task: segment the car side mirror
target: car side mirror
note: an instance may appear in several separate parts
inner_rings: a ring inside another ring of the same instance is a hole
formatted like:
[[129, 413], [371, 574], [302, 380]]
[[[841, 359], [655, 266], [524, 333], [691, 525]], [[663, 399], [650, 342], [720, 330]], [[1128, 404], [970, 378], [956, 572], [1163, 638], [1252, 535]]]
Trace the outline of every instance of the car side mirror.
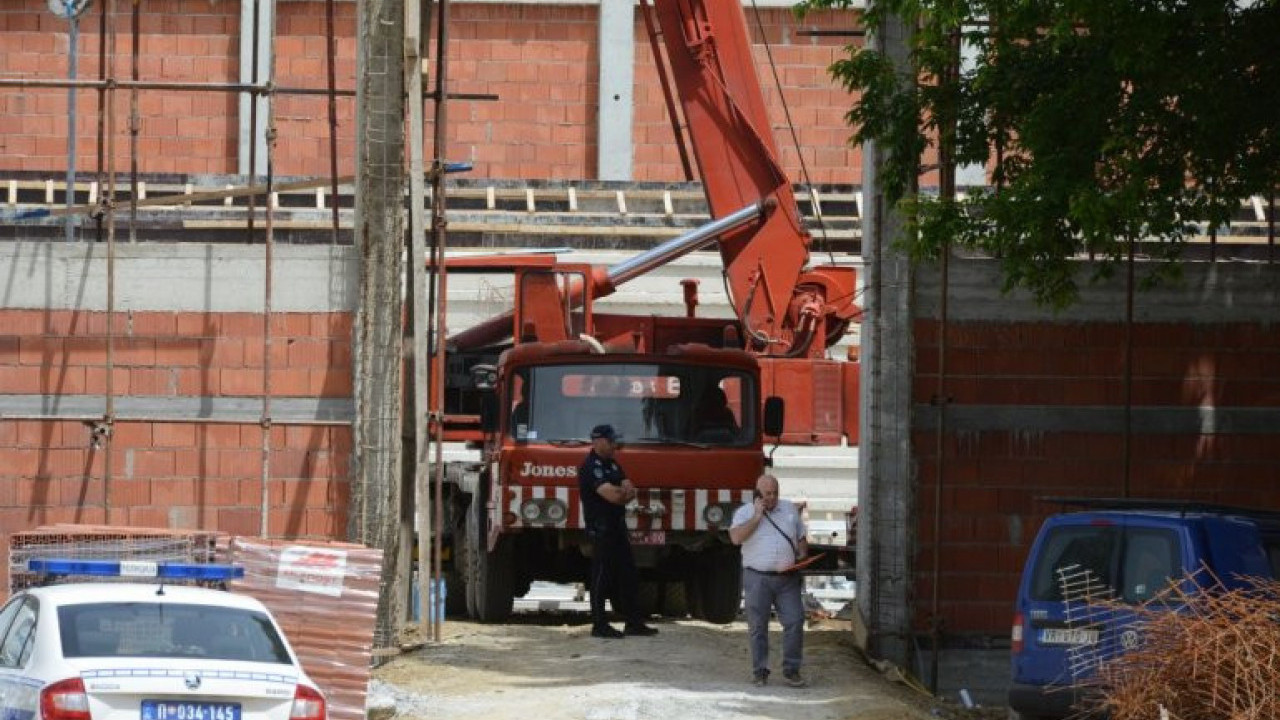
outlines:
[[781, 397], [771, 396], [765, 399], [764, 408], [764, 416], [763, 420], [764, 434], [768, 436], [777, 437], [781, 435], [784, 427], [785, 411], [785, 401]]

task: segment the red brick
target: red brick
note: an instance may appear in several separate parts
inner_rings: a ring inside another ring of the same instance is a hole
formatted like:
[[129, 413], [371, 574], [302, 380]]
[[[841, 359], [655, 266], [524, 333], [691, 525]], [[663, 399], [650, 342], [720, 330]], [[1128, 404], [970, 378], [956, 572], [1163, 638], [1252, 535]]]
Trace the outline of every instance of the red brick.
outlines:
[[177, 396], [213, 396], [220, 395], [221, 375], [219, 371], [205, 368], [195, 369], [184, 368], [174, 371], [176, 375]]
[[267, 533], [262, 533], [262, 527], [260, 511], [253, 509], [231, 508], [222, 508], [217, 510], [216, 515], [217, 529], [227, 533], [240, 535], [259, 536], [274, 532], [269, 528]]
[[114, 361], [117, 365], [128, 366], [155, 366], [155, 340], [150, 338], [126, 338], [117, 338], [114, 347]]
[[117, 421], [113, 426], [113, 433], [112, 444], [118, 450], [133, 448], [150, 448], [153, 444], [152, 440], [153, 424], [149, 422]]
[[[175, 453], [170, 450], [150, 450], [139, 449], [126, 451], [132, 462], [132, 470], [131, 477], [142, 479], [148, 478], [157, 479], [172, 478], [175, 473]], [[157, 491], [153, 487], [153, 492]]]
[[218, 394], [224, 396], [248, 396], [252, 397], [261, 396], [263, 388], [263, 371], [255, 369], [224, 369], [218, 372], [219, 378]]
[[36, 335], [28, 335], [15, 338], [19, 343], [18, 357], [16, 362], [6, 363], [39, 366], [62, 364], [64, 356], [63, 347], [64, 339], [56, 337], [48, 337]]
[[305, 394], [311, 396], [348, 398], [353, 396], [353, 381], [351, 371], [330, 370], [312, 371], [310, 375], [309, 391]]
[[0, 374], [0, 393], [15, 394], [38, 394], [44, 391], [42, 378], [44, 374], [40, 367], [32, 367], [6, 367]]
[[273, 397], [312, 397], [310, 390], [310, 383], [311, 371], [304, 369], [294, 369], [277, 366], [270, 371], [270, 392]]
[[321, 449], [328, 446], [330, 432], [328, 427], [312, 425], [291, 425], [285, 427], [285, 446], [294, 449]]
[[133, 315], [132, 324], [132, 333], [138, 337], [170, 337], [175, 335], [177, 331], [177, 314], [170, 312], [138, 312]]
[[113, 478], [110, 487], [110, 503], [116, 507], [126, 507], [145, 506], [151, 504], [151, 481], [144, 479]]
[[50, 482], [56, 488], [55, 501], [62, 506], [81, 507], [88, 505], [102, 505], [105, 501], [105, 494], [106, 488], [103, 480], [87, 474], [78, 478], [66, 478]]
[[160, 506], [173, 506], [193, 504], [197, 497], [195, 493], [196, 481], [185, 478], [179, 479], [166, 476], [152, 476], [151, 481], [151, 500], [153, 504]]
[[312, 315], [305, 313], [274, 313], [272, 317], [271, 327], [273, 335], [277, 337], [293, 338], [310, 337], [312, 324]]
[[140, 527], [169, 528], [170, 524], [169, 513], [171, 508], [154, 506], [146, 507], [133, 506], [126, 508], [120, 508], [113, 514], [114, 518], [131, 526]]
[[197, 431], [196, 426], [190, 423], [155, 423], [152, 433], [154, 446], [158, 448], [189, 448], [195, 444]]
[[198, 426], [196, 443], [201, 447], [212, 448], [229, 448], [240, 447], [241, 443], [240, 434], [240, 426], [236, 425], [220, 424], [211, 423]]
[[241, 368], [246, 365], [245, 340], [238, 338], [223, 337], [219, 338], [206, 339], [199, 341], [199, 354], [202, 366], [207, 367], [230, 368]]
[[201, 344], [196, 340], [159, 338], [155, 342], [155, 362], [157, 366], [173, 368], [180, 367], [196, 367], [201, 365], [200, 360]]
[[[107, 380], [108, 374], [105, 367], [91, 367], [84, 368], [84, 393], [91, 394], [108, 394]], [[131, 394], [130, 380], [131, 374], [128, 368], [115, 367], [110, 374], [112, 380], [111, 395], [126, 395]]]
[[153, 396], [165, 396], [173, 394], [175, 375], [169, 369], [161, 369], [136, 367], [129, 370], [129, 383], [130, 393], [134, 395]]
[[236, 507], [240, 505], [240, 481], [233, 479], [206, 479], [196, 482], [196, 497], [200, 499], [200, 504], [215, 507]]
[[249, 449], [241, 450], [218, 450], [218, 472], [221, 477], [248, 479], [261, 477], [262, 459], [261, 450]]

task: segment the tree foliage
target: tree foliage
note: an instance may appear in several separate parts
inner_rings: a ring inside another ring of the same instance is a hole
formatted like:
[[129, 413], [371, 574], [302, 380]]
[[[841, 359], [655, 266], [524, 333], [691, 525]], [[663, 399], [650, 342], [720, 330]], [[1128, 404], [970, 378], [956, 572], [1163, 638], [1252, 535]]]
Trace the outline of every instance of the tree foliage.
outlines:
[[[877, 49], [853, 47], [830, 71], [858, 99], [847, 115], [855, 144], [872, 141], [891, 152], [879, 172], [884, 191], [912, 217], [905, 248], [917, 259], [935, 258], [949, 244], [1000, 258], [1007, 290], [1023, 286], [1044, 303], [1064, 308], [1079, 295], [1076, 257], [1092, 255], [1094, 275], [1109, 275], [1136, 238], [1166, 272], [1176, 270], [1189, 236], [1227, 221], [1246, 196], [1271, 194], [1280, 178], [1280, 0], [867, 0], [863, 24], [870, 30], [894, 14], [915, 30], [909, 42], [910, 66], [904, 73]], [[957, 164], [985, 164], [991, 184], [960, 201], [913, 193], [926, 149], [951, 140]], [[804, 0], [797, 11], [854, 7], [853, 0]], [[954, 74], [957, 38], [968, 61]]]

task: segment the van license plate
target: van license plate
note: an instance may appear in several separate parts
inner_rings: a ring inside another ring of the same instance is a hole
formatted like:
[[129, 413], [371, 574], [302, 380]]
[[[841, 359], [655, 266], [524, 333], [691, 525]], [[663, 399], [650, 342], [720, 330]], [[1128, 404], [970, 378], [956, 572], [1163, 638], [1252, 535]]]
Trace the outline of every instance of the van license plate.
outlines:
[[1040, 644], [1045, 645], [1063, 645], [1076, 646], [1097, 644], [1099, 637], [1099, 631], [1095, 629], [1063, 628], [1045, 628], [1040, 631]]
[[665, 531], [661, 530], [651, 530], [649, 531], [630, 531], [630, 540], [633, 545], [665, 545]]

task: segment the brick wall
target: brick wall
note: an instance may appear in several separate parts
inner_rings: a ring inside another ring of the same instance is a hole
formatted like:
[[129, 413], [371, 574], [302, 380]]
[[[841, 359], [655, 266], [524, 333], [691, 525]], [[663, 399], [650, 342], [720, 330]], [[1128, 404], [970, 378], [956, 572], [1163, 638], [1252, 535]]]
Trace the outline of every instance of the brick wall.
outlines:
[[[472, 177], [511, 179], [595, 179], [597, 103], [599, 62], [635, 63], [634, 180], [683, 180], [641, 16], [637, 10], [635, 58], [601, 57], [596, 5], [454, 3], [450, 29], [450, 88], [453, 92], [496, 94], [498, 101], [456, 101], [450, 104], [449, 159], [474, 162]], [[818, 13], [800, 23], [787, 8], [760, 9], [760, 29], [748, 8], [753, 38], [768, 37], [805, 161], [815, 183], [859, 183], [861, 163], [846, 141], [851, 132], [842, 119], [852, 100], [825, 72], [849, 38], [800, 36], [802, 29], [851, 29], [855, 22], [852, 13]], [[217, 92], [142, 91], [139, 95], [138, 170], [142, 173], [224, 174], [237, 172], [238, 101], [234, 94]], [[239, 82], [239, 4], [189, 0], [147, 0], [140, 20], [139, 77], [144, 80], [225, 83]], [[67, 90], [0, 88], [0, 169], [47, 172], [56, 177], [66, 170]], [[15, 0], [0, 7], [0, 66], [17, 78], [67, 78], [70, 25], [49, 13], [44, 0]], [[282, 87], [324, 87], [328, 81], [325, 7], [315, 2], [281, 0], [278, 5], [275, 82]], [[278, 134], [274, 172], [283, 175], [327, 175], [330, 170], [328, 100], [322, 96], [280, 95], [274, 111]], [[335, 3], [336, 86], [355, 89], [356, 3]], [[78, 170], [88, 174], [98, 167], [98, 92], [87, 90], [78, 94]], [[799, 181], [802, 171], [762, 43], [755, 48], [786, 170]], [[99, 77], [99, 4], [81, 23], [78, 78]], [[353, 173], [355, 99], [337, 98], [338, 172]], [[132, 42], [127, 2], [115, 18], [115, 77], [130, 77]], [[129, 168], [128, 92], [116, 95], [116, 171]]]
[[[1061, 509], [1038, 499], [1055, 496], [1121, 497], [1125, 492], [1125, 331], [1123, 288], [1090, 289], [1091, 300], [1061, 315], [1035, 308], [1023, 299], [1001, 299], [965, 293], [971, 286], [962, 279], [955, 293], [971, 303], [948, 322], [945, 395], [950, 402], [943, 441], [940, 506], [935, 498], [939, 464], [936, 407], [940, 325], [935, 315], [916, 322], [913, 449], [917, 465], [916, 627], [928, 628], [934, 577], [934, 522], [937, 507], [941, 543], [939, 585], [944, 632], [1008, 634], [1017, 584], [1030, 544], [1044, 517]], [[1133, 326], [1132, 407], [1128, 492], [1129, 497], [1183, 499], [1261, 508], [1280, 508], [1280, 453], [1276, 441], [1280, 403], [1280, 329], [1274, 320], [1276, 268], [1219, 266], [1211, 273], [1192, 268], [1191, 278], [1231, 277], [1242, 267], [1252, 274], [1254, 285], [1178, 288], [1136, 295], [1138, 322]]]
[[[269, 452], [263, 452], [263, 427], [252, 415], [260, 412], [264, 370], [263, 316], [238, 312], [125, 312], [115, 314], [114, 394], [119, 415], [110, 444], [96, 449], [92, 435], [93, 420], [100, 417], [106, 385], [107, 314], [93, 311], [12, 309], [0, 311], [0, 393], [9, 405], [30, 398], [32, 410], [0, 420], [0, 557], [7, 558], [7, 535], [53, 522], [106, 523], [143, 527], [207, 529], [254, 536], [345, 538], [351, 432], [349, 422], [328, 423], [277, 418], [269, 429]], [[351, 400], [351, 315], [348, 311], [273, 314], [269, 386], [274, 402], [318, 398]], [[264, 457], [269, 470], [266, 487], [267, 529], [262, 527]], [[0, 571], [0, 587], [7, 587], [7, 569]], [[217, 412], [220, 401], [239, 410]]]

